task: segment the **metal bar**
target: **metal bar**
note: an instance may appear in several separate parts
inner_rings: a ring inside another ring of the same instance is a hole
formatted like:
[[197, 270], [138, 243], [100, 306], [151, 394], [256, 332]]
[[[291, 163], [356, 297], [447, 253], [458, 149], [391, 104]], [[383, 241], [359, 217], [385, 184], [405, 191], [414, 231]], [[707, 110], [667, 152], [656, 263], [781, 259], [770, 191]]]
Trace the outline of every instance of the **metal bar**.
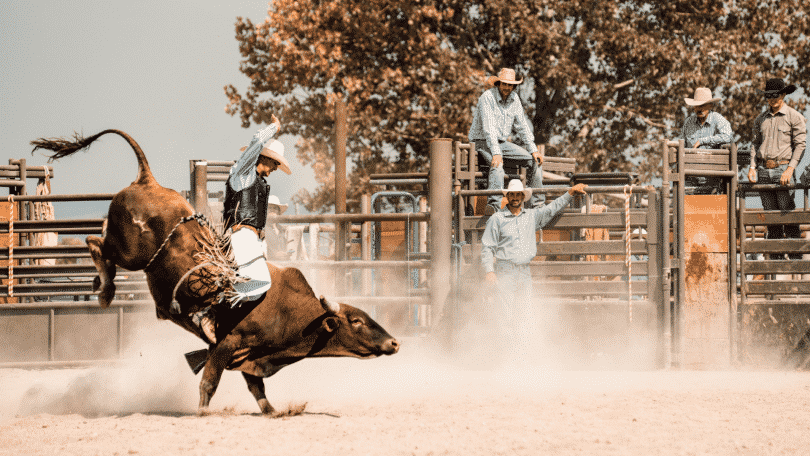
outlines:
[[106, 365], [112, 365], [120, 363], [122, 360], [76, 360], [74, 361], [39, 361], [17, 362], [0, 362], [0, 368], [14, 368], [21, 369], [44, 368], [77, 368], [90, 367], [103, 364]]
[[737, 297], [737, 277], [736, 273], [737, 265], [737, 200], [736, 196], [737, 192], [737, 148], [736, 143], [732, 143], [729, 150], [731, 158], [730, 169], [735, 172], [728, 185], [729, 190], [727, 193], [729, 238], [728, 236], [729, 250], [729, 267], [728, 271], [729, 275], [728, 291], [729, 301], [729, 338], [730, 342], [729, 349], [730, 365], [735, 365], [737, 357], [738, 348]]
[[[586, 193], [622, 193], [624, 190], [624, 185], [619, 186], [589, 186], [585, 188]], [[463, 190], [459, 192], [460, 196], [485, 196], [502, 194], [502, 190]], [[550, 194], [557, 193], [561, 194], [568, 191], [569, 187], [560, 185], [561, 186], [545, 186], [541, 188], [534, 188], [532, 189], [534, 193], [541, 193]], [[646, 193], [647, 191], [646, 187], [634, 186], [632, 190], [633, 193]]]
[[49, 345], [48, 350], [48, 357], [49, 361], [53, 361], [55, 357], [55, 309], [51, 307], [49, 310], [49, 318], [48, 341]]
[[194, 176], [193, 199], [192, 203], [195, 211], [200, 214], [206, 214], [209, 212], [208, 203], [208, 184], [207, 167], [208, 165], [206, 161], [196, 161], [194, 164]]
[[420, 296], [345, 296], [339, 296], [332, 299], [335, 301], [348, 304], [383, 305], [413, 304], [422, 305], [427, 305], [431, 303], [428, 297]]
[[44, 202], [76, 201], [98, 201], [111, 200], [116, 194], [106, 193], [101, 194], [60, 194], [38, 195], [32, 195], [16, 196], [14, 197], [15, 201]]
[[25, 186], [25, 182], [21, 180], [7, 179], [0, 179], [0, 186], [5, 187], [21, 187]]
[[677, 310], [677, 331], [679, 362], [679, 368], [683, 369], [685, 359], [684, 355], [685, 351], [685, 313], [683, 310], [684, 300], [686, 291], [685, 276], [685, 266], [686, 262], [685, 255], [685, 167], [683, 163], [684, 151], [684, 141], [679, 139], [678, 154], [678, 169], [679, 173], [677, 203], [677, 233], [675, 238], [677, 243], [678, 267], [678, 285], [675, 305]]
[[[347, 214], [346, 194], [347, 190], [346, 165], [347, 121], [347, 109], [344, 100], [338, 99], [335, 105], [335, 134], [334, 138], [335, 156], [335, 214]], [[347, 243], [348, 239], [346, 221], [341, 221], [336, 225], [335, 244], [335, 258], [340, 261], [348, 259]], [[348, 287], [344, 270], [338, 268], [335, 273], [336, 281], [335, 288], [336, 294], [344, 294]]]
[[[47, 301], [20, 303], [14, 303], [0, 304], [0, 312], [18, 310], [47, 309], [54, 309], [63, 308], [68, 309], [95, 308], [100, 308], [97, 301], [92, 300], [88, 301]], [[121, 300], [113, 300], [109, 307], [118, 307], [122, 306], [129, 307], [145, 307], [154, 305], [154, 300], [135, 300], [131, 301]]]
[[735, 171], [706, 170], [684, 169], [683, 173], [686, 175], [695, 176], [720, 177], [733, 177], [737, 175]]
[[372, 185], [427, 185], [430, 181], [427, 179], [372, 179], [368, 182]]
[[448, 278], [452, 275], [451, 260], [452, 218], [452, 166], [453, 144], [452, 139], [442, 138], [437, 138], [430, 141], [429, 157], [431, 165], [430, 174], [429, 197], [428, 202], [430, 206], [430, 243], [432, 263], [430, 286], [431, 293], [429, 302], [432, 306], [430, 321], [440, 321], [443, 314], [443, 307], [450, 290], [450, 284]]
[[412, 172], [410, 173], [398, 173], [376, 174], [370, 174], [369, 177], [371, 180], [384, 179], [426, 179], [429, 177], [429, 173], [425, 172]]
[[670, 233], [670, 170], [669, 147], [665, 139], [662, 143], [663, 168], [662, 173], [661, 201], [660, 205], [661, 215], [661, 227], [660, 231], [661, 245], [662, 282], [661, 287], [663, 311], [663, 352], [664, 356], [663, 365], [664, 370], [672, 367], [672, 322], [670, 293], [671, 287]]
[[[430, 221], [430, 213], [376, 213], [374, 214], [318, 214], [296, 215], [283, 215], [277, 217], [273, 220], [279, 223], [323, 223], [328, 222], [332, 223], [345, 222], [361, 223], [368, 221], [372, 222], [381, 221]], [[1, 229], [3, 224], [0, 224]]]

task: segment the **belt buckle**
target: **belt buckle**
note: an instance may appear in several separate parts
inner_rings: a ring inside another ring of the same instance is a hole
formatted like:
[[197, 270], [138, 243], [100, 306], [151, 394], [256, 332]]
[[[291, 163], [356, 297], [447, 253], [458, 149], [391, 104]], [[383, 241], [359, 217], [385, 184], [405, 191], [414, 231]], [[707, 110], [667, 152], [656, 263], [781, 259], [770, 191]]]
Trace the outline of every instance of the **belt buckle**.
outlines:
[[771, 159], [767, 159], [765, 162], [765, 167], [768, 169], [773, 169], [777, 167], [777, 163], [776, 160]]

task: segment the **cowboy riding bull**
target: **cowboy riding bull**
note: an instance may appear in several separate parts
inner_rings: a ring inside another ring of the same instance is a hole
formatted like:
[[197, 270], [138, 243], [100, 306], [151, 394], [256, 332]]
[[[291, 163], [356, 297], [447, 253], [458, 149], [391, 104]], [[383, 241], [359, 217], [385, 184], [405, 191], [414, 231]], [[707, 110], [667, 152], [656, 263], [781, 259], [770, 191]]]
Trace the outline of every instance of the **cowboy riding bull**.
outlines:
[[[249, 255], [251, 248], [234, 251], [232, 256], [219, 236], [179, 193], [159, 185], [153, 175], [143, 151], [134, 139], [122, 131], [110, 129], [86, 138], [75, 132], [73, 139], [51, 138], [32, 141], [33, 148], [53, 151], [50, 160], [62, 158], [88, 147], [102, 135], [113, 133], [123, 137], [134, 151], [138, 162], [138, 176], [132, 184], [115, 195], [111, 202], [102, 237], [88, 236], [86, 241], [98, 273], [93, 283], [101, 308], [108, 308], [115, 295], [114, 279], [117, 266], [133, 271], [144, 270], [148, 286], [155, 303], [157, 318], [171, 321], [211, 344], [208, 350], [187, 355], [195, 373], [204, 368], [200, 389], [200, 410], [206, 409], [225, 369], [240, 370], [264, 414], [274, 410], [265, 397], [263, 380], [288, 365], [307, 357], [342, 356], [365, 358], [394, 354], [399, 350], [398, 342], [364, 312], [349, 305], [332, 303], [322, 297], [317, 298], [301, 272], [294, 268], [279, 268]], [[254, 180], [242, 179], [240, 184], [226, 186], [226, 197], [237, 203], [230, 216], [241, 215], [240, 224], [256, 228], [264, 222], [261, 214], [246, 217], [238, 211], [241, 201], [268, 192], [263, 178], [283, 163], [283, 149], [267, 150], [265, 144], [278, 130], [279, 124], [274, 115], [272, 125], [256, 134], [231, 172], [232, 177], [246, 155]], [[241, 245], [255, 246], [258, 241], [247, 235], [250, 241]], [[235, 259], [239, 275], [232, 268]], [[232, 238], [230, 248], [238, 249]]]

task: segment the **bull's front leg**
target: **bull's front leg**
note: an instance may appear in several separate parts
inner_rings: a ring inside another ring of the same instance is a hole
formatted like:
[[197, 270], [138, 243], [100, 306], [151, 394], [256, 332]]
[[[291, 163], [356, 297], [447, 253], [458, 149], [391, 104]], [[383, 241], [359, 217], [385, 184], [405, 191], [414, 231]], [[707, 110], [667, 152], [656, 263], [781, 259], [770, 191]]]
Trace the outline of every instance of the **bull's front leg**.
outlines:
[[99, 274], [93, 281], [93, 291], [100, 291], [98, 297], [98, 302], [102, 308], [107, 308], [114, 298], [116, 287], [114, 283], [114, 278], [116, 274], [116, 265], [111, 261], [103, 257], [103, 249], [104, 239], [96, 236], [87, 236], [86, 241], [94, 264]]
[[263, 378], [251, 375], [243, 372], [242, 374], [247, 384], [249, 390], [256, 400], [263, 415], [271, 415], [275, 410], [266, 398]]
[[226, 339], [213, 348], [204, 367], [202, 379], [199, 387], [200, 391], [199, 414], [204, 414], [209, 407], [210, 401], [216, 390], [221, 379], [222, 374], [233, 357], [234, 349]]

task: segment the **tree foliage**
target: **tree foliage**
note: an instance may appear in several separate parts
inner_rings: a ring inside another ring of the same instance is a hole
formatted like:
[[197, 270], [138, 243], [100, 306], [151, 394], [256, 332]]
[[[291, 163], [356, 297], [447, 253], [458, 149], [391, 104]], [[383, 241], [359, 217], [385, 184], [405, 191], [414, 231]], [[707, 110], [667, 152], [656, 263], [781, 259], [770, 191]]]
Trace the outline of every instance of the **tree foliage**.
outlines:
[[[332, 144], [335, 100], [346, 100], [349, 114], [350, 201], [367, 190], [369, 173], [426, 170], [429, 139], [439, 137], [466, 138], [475, 104], [487, 77], [502, 67], [513, 67], [526, 79], [518, 91], [533, 125], [537, 142], [549, 144], [549, 155], [576, 157], [579, 172], [634, 171], [649, 179], [661, 172], [660, 138], [675, 138], [688, 112], [683, 100], [699, 86], [711, 87], [723, 99], [716, 109], [730, 120], [739, 145], [750, 143], [752, 120], [766, 105], [757, 91], [768, 77], [782, 77], [798, 86], [809, 77], [810, 21], [801, 0], [763, 1], [672, 0], [668, 2], [585, 0], [516, 0], [512, 1], [416, 0], [274, 0], [263, 23], [253, 24], [249, 19], [237, 18], [236, 36], [243, 58], [240, 70], [251, 80], [243, 95], [232, 84], [225, 88], [229, 101], [226, 111], [241, 118], [243, 127], [267, 122], [271, 113], [277, 113], [285, 126], [283, 132], [300, 136], [298, 159], [312, 166], [321, 185], [313, 195], [305, 192], [296, 196], [309, 210], [326, 211], [333, 205], [334, 158]], [[802, 91], [789, 97], [789, 104], [803, 112], [808, 99]]]

